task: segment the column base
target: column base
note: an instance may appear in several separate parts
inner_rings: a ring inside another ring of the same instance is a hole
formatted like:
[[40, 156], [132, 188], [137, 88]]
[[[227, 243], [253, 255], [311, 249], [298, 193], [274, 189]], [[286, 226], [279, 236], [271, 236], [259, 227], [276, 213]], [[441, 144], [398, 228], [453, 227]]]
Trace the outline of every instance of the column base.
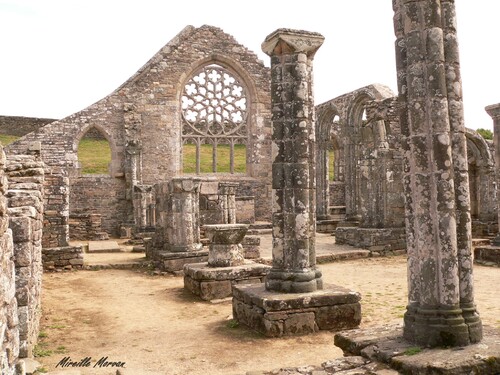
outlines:
[[285, 293], [308, 293], [323, 289], [322, 274], [319, 269], [311, 268], [303, 272], [289, 271], [272, 268], [266, 280], [266, 290]]
[[474, 315], [459, 308], [454, 310], [422, 309], [408, 306], [404, 318], [403, 337], [409, 341], [425, 347], [450, 347], [465, 346], [479, 342], [482, 338], [482, 325], [478, 314], [474, 311]]
[[339, 330], [350, 329], [358, 327], [361, 321], [361, 315], [360, 294], [342, 287], [334, 285], [326, 285], [325, 289], [307, 293], [282, 293], [266, 290], [265, 285], [233, 285], [233, 318], [268, 337], [275, 337], [310, 334], [322, 330]]

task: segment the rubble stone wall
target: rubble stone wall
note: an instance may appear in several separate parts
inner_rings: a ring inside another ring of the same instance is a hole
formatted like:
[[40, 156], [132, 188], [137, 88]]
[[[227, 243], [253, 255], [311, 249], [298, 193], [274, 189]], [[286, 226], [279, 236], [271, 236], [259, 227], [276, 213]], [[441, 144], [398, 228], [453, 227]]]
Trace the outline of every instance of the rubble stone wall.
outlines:
[[[69, 217], [83, 214], [92, 215], [97, 214], [101, 215], [101, 222], [102, 230], [112, 236], [118, 236], [120, 224], [127, 220], [129, 211], [127, 205], [125, 180], [103, 175], [97, 175], [95, 176], [82, 176], [78, 178], [72, 178], [70, 181], [70, 194], [69, 198], [70, 206]], [[73, 236], [70, 228], [70, 238], [77, 238]], [[95, 234], [92, 229], [89, 237]], [[79, 238], [82, 235], [78, 234]]]
[[8, 183], [4, 173], [4, 169], [6, 161], [5, 155], [0, 145], [0, 347], [0, 373], [4, 375], [14, 375], [16, 372], [16, 366], [19, 354], [19, 328], [18, 311], [16, 295], [15, 275], [14, 252], [12, 236], [12, 231], [9, 227], [9, 221], [7, 211], [7, 200], [4, 196], [8, 188]]
[[16, 294], [18, 309], [20, 346], [19, 358], [33, 357], [33, 350], [38, 338], [41, 310], [42, 266], [42, 254], [43, 194], [44, 164], [34, 156], [26, 155], [24, 156], [12, 156], [7, 159], [6, 172], [9, 179], [9, 184], [7, 194], [8, 203], [9, 225], [13, 234], [15, 267], [16, 271]]

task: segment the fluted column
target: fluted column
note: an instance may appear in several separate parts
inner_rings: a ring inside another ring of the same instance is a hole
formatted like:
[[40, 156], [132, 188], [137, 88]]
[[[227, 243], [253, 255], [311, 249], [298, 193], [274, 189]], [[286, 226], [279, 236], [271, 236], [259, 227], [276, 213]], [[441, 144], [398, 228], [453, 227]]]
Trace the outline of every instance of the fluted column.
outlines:
[[273, 291], [288, 292], [311, 292], [322, 288], [321, 273], [316, 267], [315, 242], [316, 209], [315, 200], [315, 120], [312, 84], [313, 56], [324, 41], [324, 37], [317, 33], [285, 29], [279, 29], [266, 38], [262, 46], [263, 51], [271, 57], [271, 79], [273, 138], [273, 212], [272, 216], [273, 228], [273, 265], [266, 282], [266, 288]]
[[399, 98], [402, 104], [400, 112], [405, 163], [404, 174], [404, 190], [406, 206], [406, 224], [407, 232], [409, 301], [405, 318], [404, 337], [421, 345], [432, 346], [444, 345], [451, 346], [465, 345], [480, 341], [482, 337], [481, 323], [474, 304], [471, 249], [470, 203], [468, 185], [468, 169], [463, 121], [462, 95], [454, 3], [450, 0], [394, 0], [396, 44]]

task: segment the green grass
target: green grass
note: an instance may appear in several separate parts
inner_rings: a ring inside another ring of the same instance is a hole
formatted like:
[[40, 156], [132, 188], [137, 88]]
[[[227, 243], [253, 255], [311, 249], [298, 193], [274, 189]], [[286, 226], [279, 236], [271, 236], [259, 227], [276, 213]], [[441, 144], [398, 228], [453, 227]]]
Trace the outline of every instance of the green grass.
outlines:
[[107, 140], [98, 140], [84, 137], [80, 142], [78, 149], [78, 160], [80, 161], [82, 169], [81, 170], [82, 174], [108, 174], [108, 166], [111, 161], [111, 149]]
[[2, 146], [5, 146], [15, 141], [21, 137], [11, 135], [1, 134], [0, 135], [0, 144], [1, 142]]
[[334, 181], [334, 161], [335, 159], [333, 150], [329, 150], [329, 155], [328, 153], [329, 161], [328, 159], [329, 167], [329, 181]]
[[423, 350], [419, 347], [410, 347], [403, 353], [406, 355], [410, 356], [415, 355], [421, 352]]
[[[196, 146], [193, 144], [185, 144], [183, 147], [183, 173], [196, 173]], [[230, 173], [230, 145], [217, 145], [217, 173]], [[200, 150], [200, 173], [212, 173], [212, 145], [208, 144], [202, 144]], [[245, 173], [246, 169], [246, 145], [234, 145], [234, 173]]]

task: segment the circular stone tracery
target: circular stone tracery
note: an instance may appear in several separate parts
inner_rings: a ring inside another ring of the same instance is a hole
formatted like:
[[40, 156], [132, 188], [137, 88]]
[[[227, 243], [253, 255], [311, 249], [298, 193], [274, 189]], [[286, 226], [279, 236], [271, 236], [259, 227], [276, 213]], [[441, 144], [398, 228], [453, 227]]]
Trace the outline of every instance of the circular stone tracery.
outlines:
[[204, 67], [185, 84], [182, 99], [182, 114], [186, 124], [189, 128], [184, 127], [183, 135], [222, 136], [239, 135], [242, 126], [246, 123], [247, 109], [247, 98], [243, 85], [225, 69], [217, 65], [212, 64]]

